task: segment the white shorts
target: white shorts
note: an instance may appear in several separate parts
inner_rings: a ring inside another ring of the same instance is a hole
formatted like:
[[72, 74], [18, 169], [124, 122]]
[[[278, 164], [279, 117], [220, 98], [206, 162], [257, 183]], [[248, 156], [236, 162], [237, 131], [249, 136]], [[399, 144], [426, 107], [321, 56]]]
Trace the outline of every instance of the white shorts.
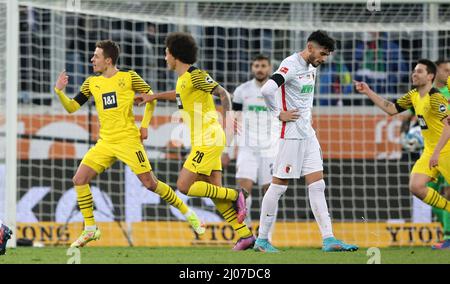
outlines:
[[251, 179], [254, 183], [258, 182], [258, 185], [261, 186], [266, 184], [270, 184], [272, 180], [273, 168], [275, 157], [267, 157], [266, 155], [262, 155], [258, 152], [248, 148], [240, 147], [238, 151], [236, 166], [237, 169], [236, 174], [236, 179]]
[[300, 140], [292, 140], [280, 139], [279, 150], [275, 163], [273, 176], [283, 179], [296, 179], [311, 173], [319, 171], [323, 171], [323, 160], [320, 145], [315, 135], [314, 136]]

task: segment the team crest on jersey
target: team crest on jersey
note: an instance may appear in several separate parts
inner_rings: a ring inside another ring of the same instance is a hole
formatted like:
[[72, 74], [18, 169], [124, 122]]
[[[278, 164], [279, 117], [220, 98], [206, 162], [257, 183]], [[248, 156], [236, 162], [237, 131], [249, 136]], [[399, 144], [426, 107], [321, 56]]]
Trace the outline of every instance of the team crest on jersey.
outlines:
[[206, 82], [210, 84], [214, 83], [214, 81], [208, 74], [208, 77], [207, 75], [205, 79], [206, 81]]
[[315, 76], [314, 73], [311, 73], [306, 75], [306, 79], [310, 80], [310, 79], [314, 80]]
[[439, 107], [439, 111], [442, 112], [446, 112], [447, 108], [447, 106], [443, 104], [440, 104]]
[[280, 72], [286, 74], [287, 74], [287, 73], [289, 69], [286, 67], [282, 67], [281, 69], [280, 67]]
[[288, 164], [287, 166], [286, 164], [285, 171], [287, 174], [291, 173], [292, 169], [292, 166]]
[[122, 78], [118, 80], [120, 81], [118, 83], [119, 87], [124, 88], [125, 86], [125, 82], [123, 78]]

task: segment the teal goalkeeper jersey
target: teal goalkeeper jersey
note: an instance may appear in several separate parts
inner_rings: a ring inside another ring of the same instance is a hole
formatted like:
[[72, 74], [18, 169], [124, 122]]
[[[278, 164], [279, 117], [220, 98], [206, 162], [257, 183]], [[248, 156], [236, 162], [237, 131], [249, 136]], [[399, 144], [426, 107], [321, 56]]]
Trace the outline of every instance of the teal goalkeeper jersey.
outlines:
[[445, 86], [441, 88], [440, 87], [439, 91], [447, 100], [449, 102], [448, 107], [450, 110], [450, 93], [447, 87], [448, 86]]

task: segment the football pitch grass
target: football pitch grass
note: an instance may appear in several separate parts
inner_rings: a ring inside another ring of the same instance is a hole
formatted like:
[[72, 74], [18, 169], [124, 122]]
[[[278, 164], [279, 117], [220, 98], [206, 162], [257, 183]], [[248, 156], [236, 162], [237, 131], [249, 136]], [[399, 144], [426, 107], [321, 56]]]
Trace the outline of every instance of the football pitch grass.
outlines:
[[[355, 252], [342, 252], [324, 253], [318, 248], [282, 248], [282, 252], [273, 254], [255, 252], [251, 250], [236, 252], [227, 247], [185, 247], [181, 248], [167, 247], [152, 248], [148, 247], [85, 247], [80, 250], [80, 263], [85, 264], [366, 264], [370, 258], [367, 254], [367, 248], [361, 248]], [[435, 251], [428, 247], [393, 247], [389, 248], [380, 248], [380, 260], [382, 264], [450, 264], [450, 250], [440, 251]], [[20, 247], [15, 249], [9, 248], [6, 255], [0, 256], [0, 264], [65, 264], [74, 254], [67, 255], [69, 248], [61, 247], [48, 247], [42, 248]]]

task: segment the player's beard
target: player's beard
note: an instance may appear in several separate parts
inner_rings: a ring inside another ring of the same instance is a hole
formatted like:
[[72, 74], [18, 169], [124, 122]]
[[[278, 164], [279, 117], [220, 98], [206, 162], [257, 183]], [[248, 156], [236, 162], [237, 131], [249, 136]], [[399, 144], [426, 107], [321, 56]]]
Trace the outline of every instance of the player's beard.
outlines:
[[308, 57], [308, 61], [310, 61], [306, 63], [308, 63], [312, 65], [312, 66], [316, 68], [317, 67], [321, 64], [316, 64], [315, 61], [316, 63], [316, 59], [312, 54]]
[[317, 62], [315, 59], [311, 61], [311, 65], [316, 68], [320, 65], [321, 65], [321, 62]]
[[267, 80], [269, 76], [265, 75], [258, 76], [258, 74], [255, 74], [254, 79], [255, 77], [255, 80], [259, 82], [260, 83], [261, 83]]
[[417, 88], [422, 86], [422, 84], [420, 84], [419, 80], [416, 80], [416, 82], [412, 81], [412, 84], [413, 88]]

